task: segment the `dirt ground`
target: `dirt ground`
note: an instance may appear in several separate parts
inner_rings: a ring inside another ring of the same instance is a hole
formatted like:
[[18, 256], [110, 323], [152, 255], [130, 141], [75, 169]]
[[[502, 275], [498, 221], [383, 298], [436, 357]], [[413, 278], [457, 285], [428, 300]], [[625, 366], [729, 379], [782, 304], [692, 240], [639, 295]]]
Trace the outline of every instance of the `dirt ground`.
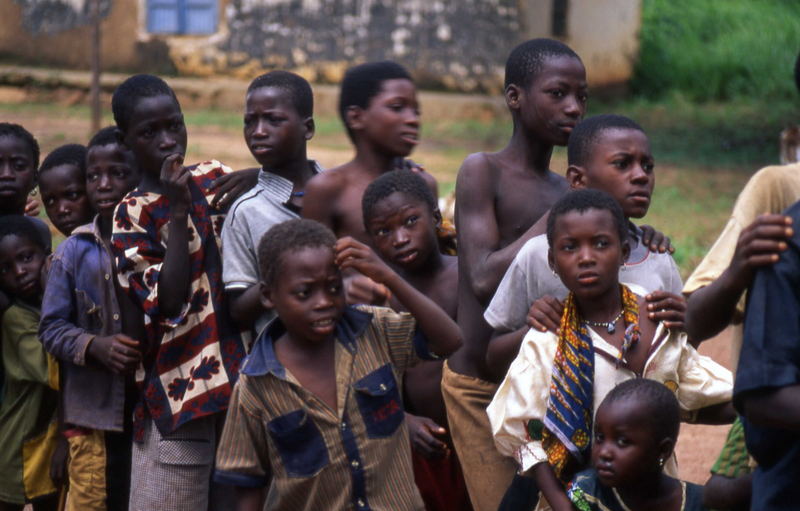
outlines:
[[[708, 472], [724, 442], [728, 426], [708, 426], [682, 425], [677, 452], [681, 478], [701, 484], [708, 478]], [[241, 132], [214, 126], [189, 126], [189, 147], [187, 153], [187, 161], [194, 162], [213, 157], [235, 168], [251, 167], [254, 163], [243, 141]], [[44, 112], [13, 108], [6, 111], [0, 110], [2, 121], [20, 123], [36, 135], [41, 144], [43, 156], [59, 144], [86, 140], [89, 129], [88, 120], [70, 116], [65, 118], [53, 117]], [[414, 156], [424, 163], [442, 183], [453, 182], [457, 166], [465, 155], [453, 155], [440, 152], [423, 143]], [[318, 160], [324, 167], [329, 168], [347, 161], [351, 156], [351, 150], [343, 136], [324, 139], [315, 138], [309, 145], [309, 156]], [[725, 331], [719, 337], [703, 344], [700, 351], [727, 367], [730, 366], [728, 335]], [[0, 107], [10, 97], [0, 97]], [[106, 116], [105, 122], [110, 123], [110, 118]]]

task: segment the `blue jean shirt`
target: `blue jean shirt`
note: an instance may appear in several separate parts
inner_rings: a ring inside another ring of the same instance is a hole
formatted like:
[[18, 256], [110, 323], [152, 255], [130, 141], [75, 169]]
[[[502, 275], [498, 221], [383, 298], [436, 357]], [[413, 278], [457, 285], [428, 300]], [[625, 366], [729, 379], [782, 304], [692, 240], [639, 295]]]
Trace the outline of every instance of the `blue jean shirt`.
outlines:
[[114, 283], [115, 279], [111, 255], [102, 240], [96, 218], [93, 223], [76, 228], [71, 236], [60, 245], [53, 257], [44, 294], [39, 334], [45, 349], [58, 359], [61, 365], [63, 418], [66, 423], [101, 430], [122, 431], [124, 422], [125, 388], [125, 376], [113, 372], [101, 364], [87, 358], [87, 346], [97, 336], [106, 336], [122, 332], [122, 320]]

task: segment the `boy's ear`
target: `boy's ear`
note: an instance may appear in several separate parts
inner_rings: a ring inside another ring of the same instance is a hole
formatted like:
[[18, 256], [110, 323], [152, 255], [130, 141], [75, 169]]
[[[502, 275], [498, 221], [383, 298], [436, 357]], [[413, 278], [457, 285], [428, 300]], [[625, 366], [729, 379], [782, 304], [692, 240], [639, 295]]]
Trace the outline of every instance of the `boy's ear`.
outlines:
[[558, 274], [555, 268], [555, 263], [553, 254], [551, 249], [548, 248], [547, 258], [549, 267], [554, 274], [554, 275], [558, 276]]
[[434, 222], [434, 227], [438, 229], [439, 228], [440, 228], [443, 222], [443, 218], [441, 213], [438, 207], [437, 207], [432, 210], [432, 215]]
[[347, 108], [345, 116], [346, 121], [346, 125], [352, 130], [359, 130], [363, 128], [364, 109], [355, 105], [352, 105]]
[[315, 133], [315, 123], [313, 117], [309, 117], [304, 119], [303, 123], [306, 131], [304, 136], [305, 140], [311, 140]]
[[269, 288], [263, 281], [259, 282], [260, 290], [260, 302], [262, 306], [266, 309], [274, 309], [274, 303], [271, 298], [271, 292]]
[[519, 108], [519, 104], [521, 92], [520, 88], [514, 84], [509, 84], [506, 88], [504, 92], [505, 99], [507, 105], [510, 110], [516, 110]]
[[675, 440], [669, 437], [665, 437], [667, 438], [662, 439], [658, 447], [659, 455], [659, 459], [665, 462], [672, 456], [674, 450], [675, 444]]
[[569, 165], [566, 173], [566, 177], [567, 181], [572, 189], [583, 189], [587, 188], [586, 179], [586, 173], [585, 169], [581, 166], [575, 165]]

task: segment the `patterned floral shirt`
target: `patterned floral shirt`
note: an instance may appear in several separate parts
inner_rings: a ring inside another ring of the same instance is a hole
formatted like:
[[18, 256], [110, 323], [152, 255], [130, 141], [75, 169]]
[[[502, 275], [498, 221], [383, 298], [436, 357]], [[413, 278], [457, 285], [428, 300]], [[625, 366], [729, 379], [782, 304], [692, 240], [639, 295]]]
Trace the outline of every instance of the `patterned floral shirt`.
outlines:
[[144, 419], [149, 415], [162, 433], [168, 433], [191, 420], [226, 410], [245, 352], [239, 333], [229, 318], [224, 301], [220, 235], [226, 212], [212, 207], [210, 186], [214, 179], [232, 171], [218, 161], [208, 161], [194, 167], [189, 185], [193, 203], [189, 213], [189, 255], [191, 267], [191, 286], [180, 313], [174, 317], [164, 316], [159, 307], [159, 273], [165, 257], [168, 240], [169, 202], [165, 195], [135, 189], [126, 196], [116, 210], [112, 241], [117, 258], [120, 284], [144, 311], [148, 339], [143, 351], [143, 362], [136, 375], [141, 394], [134, 411], [134, 439], [142, 441]]

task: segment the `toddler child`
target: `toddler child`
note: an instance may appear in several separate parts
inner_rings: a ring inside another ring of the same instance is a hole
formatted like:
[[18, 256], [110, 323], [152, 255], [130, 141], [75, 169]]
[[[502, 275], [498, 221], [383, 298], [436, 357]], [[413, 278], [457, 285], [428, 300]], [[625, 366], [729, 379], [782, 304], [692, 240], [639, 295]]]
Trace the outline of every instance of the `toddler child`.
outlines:
[[[49, 251], [32, 219], [18, 215], [5, 215], [0, 222], [0, 289], [10, 297], [13, 302], [0, 319], [1, 360], [4, 374], [0, 407], [0, 437], [2, 444], [0, 451], [0, 509], [22, 511], [26, 503], [32, 503], [34, 511], [55, 510], [57, 505], [56, 490], [50, 478], [50, 462], [57, 440], [56, 411], [58, 396], [58, 366], [45, 351], [37, 335], [42, 292], [41, 275], [44, 261]], [[24, 200], [19, 203], [24, 207]]]
[[140, 339], [142, 364], [135, 374], [140, 393], [134, 412], [134, 439], [130, 507], [132, 511], [163, 509], [195, 511], [209, 507], [209, 490], [217, 490], [209, 484], [218, 434], [245, 350], [238, 332], [228, 315], [223, 286], [220, 234], [226, 211], [211, 204], [214, 194], [210, 187], [214, 180], [232, 171], [216, 160], [189, 167], [182, 166], [188, 139], [181, 109], [173, 90], [160, 78], [150, 75], [134, 75], [121, 84], [113, 93], [112, 108], [121, 141], [132, 153], [143, 176], [136, 188], [125, 196], [114, 214], [112, 241], [118, 264], [119, 282], [145, 315], [146, 339]]
[[223, 251], [223, 278], [226, 293], [230, 300], [232, 317], [243, 330], [260, 332], [275, 314], [261, 307], [259, 285], [258, 244], [264, 233], [274, 225], [290, 219], [298, 218], [302, 207], [306, 182], [323, 170], [316, 162], [307, 158], [306, 145], [314, 133], [312, 90], [307, 81], [298, 75], [283, 71], [274, 71], [257, 77], [250, 85], [246, 95], [244, 122], [244, 138], [251, 153], [261, 166], [258, 175], [258, 183], [234, 202], [227, 215], [222, 231]]
[[52, 260], [43, 301], [40, 337], [46, 349], [60, 360], [62, 375], [62, 416], [70, 449], [68, 472], [70, 483], [68, 510], [127, 509], [131, 451], [129, 390], [133, 381], [133, 374], [141, 360], [140, 341], [142, 328], [130, 325], [141, 324], [141, 314], [133, 308], [128, 297], [116, 287], [114, 259], [110, 247], [114, 208], [139, 181], [140, 174], [133, 161], [133, 155], [117, 140], [115, 127], [107, 127], [97, 133], [89, 143], [87, 152], [86, 193], [91, 207], [98, 213], [92, 223], [75, 228], [72, 235], [59, 246]]
[[38, 170], [37, 177], [40, 191], [45, 210], [51, 222], [64, 236], [69, 236], [75, 228], [90, 222], [95, 213], [86, 194], [86, 147], [78, 144], [67, 144], [54, 149], [44, 160]]
[[[264, 498], [263, 491], [271, 482], [270, 509], [292, 511], [326, 509], [424, 509], [414, 483], [407, 430], [402, 407], [402, 374], [421, 359], [448, 355], [461, 344], [459, 329], [446, 312], [396, 274], [367, 247], [351, 238], [335, 239], [332, 231], [313, 221], [302, 219], [275, 225], [260, 241], [259, 251], [262, 273], [261, 287], [263, 304], [275, 310], [277, 317], [258, 338], [238, 380], [218, 451], [216, 480], [238, 486], [238, 510], [262, 510]], [[410, 313], [398, 313], [382, 307], [346, 307], [340, 271], [352, 267], [375, 281], [387, 286]]]
[[652, 511], [703, 511], [703, 487], [681, 481], [664, 474], [663, 467], [674, 451], [680, 427], [680, 406], [674, 394], [665, 385], [651, 380], [638, 378], [620, 383], [609, 392], [598, 407], [595, 419], [592, 446], [592, 468], [578, 473], [569, 485], [567, 493], [577, 511], [621, 511], [631, 509], [644, 509]]
[[[593, 420], [597, 406], [611, 389], [622, 381], [642, 377], [661, 382], [676, 393], [685, 419], [705, 423], [733, 422], [734, 415], [730, 402], [732, 383], [731, 373], [706, 357], [701, 357], [688, 342], [685, 333], [668, 329], [648, 316], [645, 300], [619, 282], [619, 268], [629, 253], [627, 221], [618, 202], [600, 190], [577, 190], [565, 195], [551, 210], [547, 222], [548, 258], [552, 268], [570, 292], [566, 298], [558, 334], [531, 329], [487, 411], [497, 447], [501, 453], [516, 459], [521, 474], [533, 477], [542, 493], [554, 510], [565, 511], [572, 509], [562, 485], [587, 465]], [[671, 458], [665, 465], [668, 474], [675, 475], [675, 462]]]
[[[396, 268], [401, 277], [444, 309], [452, 319], [456, 319], [457, 299], [452, 290], [458, 286], [457, 257], [442, 254], [439, 250], [436, 230], [442, 220], [435, 198], [420, 175], [408, 170], [398, 170], [383, 174], [370, 184], [364, 192], [362, 207], [366, 230], [376, 250], [383, 259]], [[452, 446], [441, 389], [442, 361], [422, 361], [416, 366], [407, 370], [404, 377], [404, 402], [413, 449], [412, 458], [416, 482], [428, 511], [443, 510], [463, 510], [471, 508], [460, 466]], [[393, 298], [390, 302], [394, 310], [404, 310], [402, 305]]]

